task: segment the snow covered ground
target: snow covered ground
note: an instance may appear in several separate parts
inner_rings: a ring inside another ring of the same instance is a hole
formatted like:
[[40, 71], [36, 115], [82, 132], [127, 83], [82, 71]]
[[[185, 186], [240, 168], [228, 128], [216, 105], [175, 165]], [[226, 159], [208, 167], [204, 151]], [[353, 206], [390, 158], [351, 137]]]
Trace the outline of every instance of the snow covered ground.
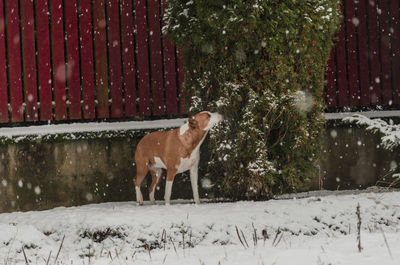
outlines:
[[[46, 211], [6, 213], [0, 214], [0, 263], [9, 265], [26, 264], [25, 255], [29, 264], [191, 264], [318, 264], [400, 264], [400, 192], [391, 192], [381, 193], [367, 192], [356, 194], [338, 194], [323, 196], [313, 193], [313, 197], [284, 199], [261, 202], [205, 203], [197, 206], [186, 201], [175, 201], [171, 206], [157, 205], [147, 205], [140, 207], [133, 202], [106, 203], [67, 208], [61, 207]], [[360, 254], [357, 247], [357, 218], [355, 211], [358, 203], [361, 210], [361, 244], [363, 249]], [[264, 243], [263, 230], [268, 236]]]

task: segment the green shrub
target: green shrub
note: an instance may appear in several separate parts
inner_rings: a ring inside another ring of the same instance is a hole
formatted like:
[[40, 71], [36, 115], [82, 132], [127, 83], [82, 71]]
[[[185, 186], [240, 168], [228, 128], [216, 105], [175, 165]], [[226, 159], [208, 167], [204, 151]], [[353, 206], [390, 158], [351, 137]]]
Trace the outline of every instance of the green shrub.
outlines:
[[339, 0], [242, 0], [224, 1], [204, 0], [200, 1], [188, 0], [169, 0], [165, 16], [166, 24], [164, 31], [178, 46], [183, 56], [186, 73], [184, 85], [184, 89], [190, 99], [190, 112], [194, 113], [201, 110], [218, 111], [224, 113], [227, 119], [211, 133], [209, 145], [211, 157], [207, 170], [209, 175], [215, 182], [219, 195], [235, 198], [267, 198], [276, 193], [295, 191], [307, 180], [314, 176], [320, 147], [320, 136], [323, 129], [324, 120], [322, 114], [324, 107], [322, 95], [325, 82], [325, 73], [333, 38], [341, 18]]

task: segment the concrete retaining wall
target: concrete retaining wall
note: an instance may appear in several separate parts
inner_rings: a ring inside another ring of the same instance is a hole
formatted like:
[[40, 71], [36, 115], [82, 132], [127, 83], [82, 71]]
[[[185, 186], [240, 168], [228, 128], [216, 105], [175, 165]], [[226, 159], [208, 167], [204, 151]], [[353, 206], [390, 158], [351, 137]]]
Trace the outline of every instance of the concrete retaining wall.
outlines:
[[43, 209], [61, 205], [66, 206], [77, 205], [90, 202], [96, 202], [108, 200], [130, 200], [134, 198], [130, 188], [134, 174], [133, 157], [135, 143], [130, 139], [95, 139], [90, 140], [80, 140], [50, 143], [24, 143], [4, 145], [0, 146], [0, 172], [2, 181], [0, 189], [0, 211]]
[[382, 147], [379, 135], [368, 132], [363, 128], [357, 126], [345, 125], [331, 125], [327, 128], [321, 163], [321, 175], [323, 178], [323, 187], [326, 189], [361, 189], [375, 185], [389, 185], [393, 180], [391, 177], [394, 172], [399, 172], [400, 154], [398, 149], [391, 151], [387, 150]]
[[[133, 164], [134, 151], [138, 141], [143, 135], [135, 137], [118, 137], [110, 139], [99, 139], [52, 141], [42, 142], [38, 141], [7, 144], [0, 145], [0, 212], [22, 210], [45, 209], [57, 206], [70, 206], [96, 202], [117, 201], [129, 201], [134, 200], [133, 178], [135, 174], [135, 168]], [[367, 132], [361, 128], [352, 128], [348, 126], [328, 126], [325, 140], [321, 165], [321, 174], [315, 180], [311, 188], [318, 189], [319, 180], [322, 180], [324, 189], [336, 189], [363, 188], [373, 185], [380, 179], [389, 174], [390, 168], [400, 162], [400, 152], [390, 152], [379, 147], [379, 137]], [[173, 189], [173, 198], [191, 198], [191, 188], [188, 174], [181, 176], [177, 176]], [[162, 200], [164, 191], [164, 182], [159, 187], [155, 197]], [[142, 187], [145, 199], [148, 199], [146, 188]], [[200, 189], [201, 196], [205, 197], [207, 191]], [[206, 159], [206, 149], [201, 156]]]

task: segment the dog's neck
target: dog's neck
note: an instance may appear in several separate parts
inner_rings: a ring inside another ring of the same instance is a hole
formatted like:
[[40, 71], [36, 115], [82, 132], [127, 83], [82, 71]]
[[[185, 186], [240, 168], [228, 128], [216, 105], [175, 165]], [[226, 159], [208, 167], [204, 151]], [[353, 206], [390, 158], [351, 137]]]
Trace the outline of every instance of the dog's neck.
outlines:
[[[185, 148], [187, 152], [189, 155], [203, 142], [208, 131], [201, 130], [200, 128], [191, 128], [189, 125], [188, 127], [184, 133], [179, 135], [179, 139]], [[179, 131], [182, 132], [182, 129]]]

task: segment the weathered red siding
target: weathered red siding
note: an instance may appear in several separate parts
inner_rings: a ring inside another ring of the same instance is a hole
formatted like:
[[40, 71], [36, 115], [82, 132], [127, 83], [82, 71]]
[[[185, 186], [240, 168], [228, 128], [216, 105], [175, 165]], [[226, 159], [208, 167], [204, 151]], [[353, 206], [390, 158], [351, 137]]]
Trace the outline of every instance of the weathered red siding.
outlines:
[[[46, 121], [51, 120], [62, 121], [113, 118], [113, 119], [130, 118], [137, 116], [153, 116], [178, 115], [186, 113], [182, 85], [185, 73], [182, 60], [174, 44], [161, 34], [163, 12], [166, 7], [166, 0], [67, 0], [0, 0], [0, 123]], [[399, 2], [391, 0], [364, 0], [359, 1], [343, 1], [344, 20], [338, 33], [338, 38], [327, 67], [325, 99], [329, 110], [346, 107], [365, 108], [378, 106], [400, 106], [400, 45]]]

